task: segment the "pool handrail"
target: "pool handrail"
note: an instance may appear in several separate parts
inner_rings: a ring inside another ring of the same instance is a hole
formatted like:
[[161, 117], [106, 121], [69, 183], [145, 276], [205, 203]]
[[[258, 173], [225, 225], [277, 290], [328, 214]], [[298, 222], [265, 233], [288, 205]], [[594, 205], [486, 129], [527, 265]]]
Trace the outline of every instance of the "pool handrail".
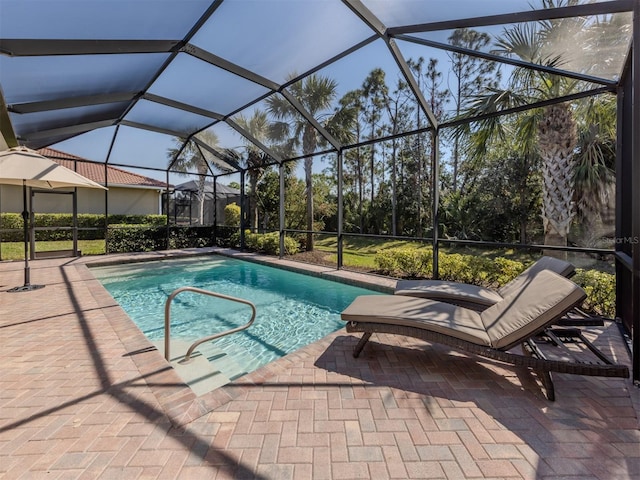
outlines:
[[252, 302], [242, 299], [194, 287], [187, 287], [177, 288], [170, 294], [165, 304], [165, 339], [164, 343], [165, 359], [170, 363], [170, 319], [171, 315], [170, 310], [172, 300], [179, 294], [186, 291], [207, 295], [248, 305], [252, 310], [252, 316], [248, 323], [242, 326], [212, 335], [198, 340], [191, 345], [187, 351], [184, 358], [178, 362], [184, 364], [189, 362], [191, 355], [196, 347], [205, 342], [224, 336], [244, 330], [250, 327], [254, 322], [256, 315], [256, 307]]

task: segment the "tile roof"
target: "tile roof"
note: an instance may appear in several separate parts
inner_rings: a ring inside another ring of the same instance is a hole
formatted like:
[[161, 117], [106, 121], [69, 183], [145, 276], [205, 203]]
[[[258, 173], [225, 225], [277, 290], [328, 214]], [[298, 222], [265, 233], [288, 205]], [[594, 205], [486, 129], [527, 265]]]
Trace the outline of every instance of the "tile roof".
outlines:
[[[104, 185], [104, 177], [105, 173], [104, 164], [91, 161], [81, 157], [50, 148], [42, 148], [37, 150], [38, 153], [53, 160], [57, 163], [78, 173], [89, 179]], [[109, 185], [119, 185], [149, 187], [166, 188], [167, 183], [111, 166], [107, 166], [107, 179]]]

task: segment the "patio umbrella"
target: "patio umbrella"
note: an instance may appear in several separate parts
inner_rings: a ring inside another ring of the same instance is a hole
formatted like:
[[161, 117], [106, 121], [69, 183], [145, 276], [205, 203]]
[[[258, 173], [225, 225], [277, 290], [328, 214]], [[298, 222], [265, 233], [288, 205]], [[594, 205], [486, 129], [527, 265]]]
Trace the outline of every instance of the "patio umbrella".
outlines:
[[0, 184], [17, 185], [23, 185], [23, 209], [25, 254], [24, 285], [10, 289], [9, 292], [28, 291], [43, 287], [43, 285], [30, 285], [30, 279], [28, 248], [28, 224], [27, 187], [34, 187], [47, 189], [77, 187], [97, 188], [107, 190], [104, 186], [90, 180], [69, 169], [64, 167], [28, 148], [19, 146], [0, 152]]

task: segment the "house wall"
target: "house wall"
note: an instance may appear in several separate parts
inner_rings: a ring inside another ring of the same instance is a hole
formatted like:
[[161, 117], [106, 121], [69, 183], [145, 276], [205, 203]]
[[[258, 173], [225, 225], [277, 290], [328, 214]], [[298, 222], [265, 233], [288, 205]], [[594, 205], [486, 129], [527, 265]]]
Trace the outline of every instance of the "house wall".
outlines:
[[[116, 214], [161, 214], [160, 205], [161, 191], [152, 189], [128, 188], [109, 187], [109, 213]], [[104, 210], [104, 204], [102, 203], [102, 207]], [[104, 191], [102, 195], [104, 198]]]
[[[160, 214], [160, 191], [152, 189], [132, 188], [110, 187], [108, 193], [108, 205], [110, 214]], [[68, 195], [45, 193], [36, 193], [33, 198], [33, 209], [35, 213], [72, 213], [72, 196]], [[95, 189], [79, 188], [77, 195], [78, 213], [103, 214], [105, 210], [105, 191]], [[23, 200], [22, 187], [10, 185], [1, 185], [0, 190], [0, 212], [22, 213], [23, 207]], [[51, 192], [59, 192], [70, 191], [65, 189], [56, 189]]]

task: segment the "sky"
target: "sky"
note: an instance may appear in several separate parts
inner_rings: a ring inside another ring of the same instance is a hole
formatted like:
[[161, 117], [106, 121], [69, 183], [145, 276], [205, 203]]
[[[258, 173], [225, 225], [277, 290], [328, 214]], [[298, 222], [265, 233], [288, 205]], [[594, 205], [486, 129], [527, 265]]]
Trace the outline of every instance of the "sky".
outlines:
[[[277, 84], [285, 82], [290, 75], [302, 73], [370, 37], [374, 32], [339, 0], [226, 0], [190, 41], [193, 45], [258, 74]], [[55, 0], [0, 0], [0, 34], [1, 38], [85, 39], [181, 39], [212, 2], [208, 0]], [[40, 100], [70, 96], [144, 89], [153, 71], [167, 58], [166, 54], [114, 55], [31, 57], [8, 57], [0, 54], [0, 81], [8, 104], [24, 101], [23, 97], [37, 90]], [[226, 115], [269, 90], [182, 52], [150, 87], [148, 92]], [[389, 27], [439, 21], [460, 17], [460, 12], [469, 17], [530, 10], [530, 0], [450, 0], [446, 2], [431, 0], [362, 0]], [[388, 85], [392, 87], [399, 75], [398, 68], [382, 39], [372, 43], [321, 70], [320, 74], [337, 80], [337, 98], [358, 87], [373, 68], [380, 67], [386, 72]], [[176, 145], [171, 136], [130, 127], [120, 127], [109, 158], [111, 163], [164, 167], [167, 161], [167, 151]], [[194, 126], [204, 126], [210, 119], [147, 101], [139, 101], [125, 119], [177, 130], [192, 131]], [[115, 127], [105, 127], [50, 146], [95, 161], [104, 161], [110, 149]], [[405, 59], [436, 58], [443, 73], [443, 89], [447, 86], [448, 57], [445, 51], [397, 41]], [[222, 148], [243, 146], [243, 140], [228, 126], [215, 127]], [[443, 31], [429, 34], [423, 38], [444, 42], [451, 32]], [[150, 177], [166, 180], [165, 173], [127, 168]], [[69, 109], [81, 119], [88, 112]], [[42, 125], [46, 127], [52, 121], [42, 114]], [[29, 18], [29, 23], [17, 22], [16, 18]], [[503, 27], [490, 27], [495, 32]], [[251, 108], [244, 115], [251, 116]]]
[[[401, 75], [399, 69], [382, 40], [378, 40], [325, 68], [319, 73], [337, 81], [337, 100], [347, 92], [361, 87], [364, 79], [375, 68], [381, 68], [386, 72], [387, 82], [391, 89]], [[111, 154], [111, 162], [125, 164], [130, 162], [132, 158], [139, 159], [167, 159], [167, 150], [176, 147], [172, 137], [129, 127], [120, 127], [119, 133]], [[101, 161], [106, 157], [115, 127], [106, 127], [51, 146], [54, 148], [97, 161]], [[407, 58], [429, 57], [438, 57], [440, 64], [444, 65], [448, 59], [445, 53], [436, 49], [429, 49], [406, 42], [401, 42], [401, 47]], [[219, 125], [214, 128], [223, 147], [240, 147], [244, 142], [238, 134], [226, 125]], [[136, 172], [165, 181], [166, 177], [164, 173], [146, 170]], [[251, 116], [252, 108], [242, 113], [247, 117]], [[259, 103], [258, 107], [265, 107]]]

